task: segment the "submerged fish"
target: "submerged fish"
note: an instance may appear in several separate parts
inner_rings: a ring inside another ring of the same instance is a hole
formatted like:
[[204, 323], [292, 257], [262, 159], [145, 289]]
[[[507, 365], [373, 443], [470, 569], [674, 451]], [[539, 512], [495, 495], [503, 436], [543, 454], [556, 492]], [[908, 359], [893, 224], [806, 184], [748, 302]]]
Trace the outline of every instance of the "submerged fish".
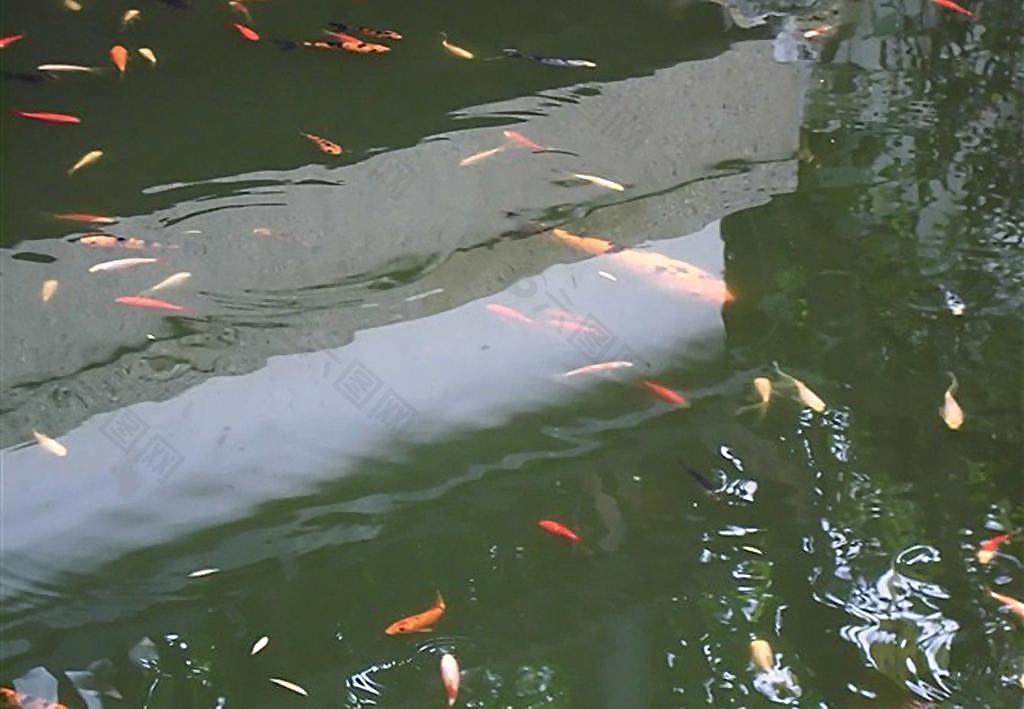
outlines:
[[954, 374], [950, 372], [951, 382], [944, 395], [944, 402], [943, 406], [939, 408], [940, 415], [950, 430], [957, 430], [963, 425], [965, 417], [962, 409], [954, 397], [958, 390], [958, 382]]
[[192, 309], [157, 299], [140, 296], [123, 296], [117, 298], [115, 302], [129, 306], [147, 309], [165, 310], [186, 315], [191, 315], [195, 313]]
[[450, 55], [467, 60], [471, 60], [475, 58], [475, 55], [471, 52], [461, 47], [449, 42], [445, 33], [442, 33], [442, 46]]
[[22, 34], [7, 36], [0, 38], [0, 49], [4, 49], [23, 39], [27, 34]]
[[67, 221], [71, 221], [87, 223], [97, 225], [108, 225], [116, 223], [117, 219], [105, 216], [85, 213], [62, 213], [53, 215], [55, 218]]
[[249, 41], [260, 41], [260, 36], [256, 31], [240, 23], [229, 23], [228, 27], [233, 27], [242, 37]]
[[88, 269], [90, 273], [119, 271], [136, 266], [157, 263], [160, 259], [149, 257], [133, 257], [108, 261], [96, 264], [92, 266]]
[[46, 112], [35, 112], [15, 111], [14, 115], [25, 118], [38, 121], [59, 124], [81, 124], [81, 119], [75, 115]]
[[77, 12], [82, 10], [82, 5], [76, 0], [64, 0], [63, 6], [70, 11]]
[[79, 159], [68, 171], [68, 175], [72, 175], [81, 169], [95, 163], [104, 155], [104, 151], [96, 149], [88, 152]]
[[612, 361], [593, 364], [585, 366], [562, 373], [561, 377], [570, 377], [585, 374], [589, 374], [617, 370], [625, 368], [630, 368], [634, 366], [633, 362], [618, 360], [620, 361]]
[[151, 66], [155, 66], [157, 63], [157, 58], [155, 52], [151, 49], [147, 47], [142, 47], [137, 50], [139, 54], [149, 62]]
[[645, 379], [642, 383], [644, 387], [663, 400], [674, 405], [684, 407], [689, 407], [689, 403], [685, 397], [673, 390], [661, 384]]
[[1008, 608], [1013, 613], [1024, 620], [1024, 603], [1012, 597], [988, 590], [988, 594], [994, 599], [998, 601]]
[[771, 646], [767, 641], [760, 639], [756, 639], [750, 642], [750, 648], [751, 658], [756, 667], [763, 672], [769, 672], [775, 667], [775, 660], [773, 651]]
[[166, 278], [154, 286], [153, 286], [142, 292], [155, 292], [169, 288], [175, 287], [187, 281], [191, 276], [191, 272], [178, 272]]
[[691, 467], [685, 461], [679, 460], [680, 464], [686, 469], [689, 474], [705, 491], [708, 496], [716, 500], [720, 499], [719, 494], [720, 488], [714, 484], [705, 476]]
[[519, 311], [513, 308], [496, 303], [492, 303], [485, 306], [488, 311], [498, 316], [527, 324], [534, 324], [535, 321]]
[[385, 629], [385, 633], [390, 636], [417, 632], [431, 632], [436, 624], [446, 612], [446, 603], [438, 590], [435, 605], [426, 611], [406, 617], [393, 623]]
[[123, 45], [115, 45], [110, 50], [110, 56], [113, 63], [123, 78], [129, 58], [128, 50]]
[[507, 48], [502, 51], [506, 57], [524, 58], [548, 66], [564, 68], [593, 68], [597, 66], [595, 62], [585, 59], [554, 57], [525, 54], [514, 48]]
[[951, 10], [969, 17], [973, 17], [973, 13], [951, 0], [931, 0], [936, 4], [943, 8]]
[[788, 380], [796, 388], [798, 397], [801, 402], [817, 413], [821, 413], [825, 411], [827, 407], [824, 401], [819, 397], [802, 381], [782, 371], [776, 362], [774, 366], [777, 373]]
[[503, 151], [505, 146], [500, 146], [495, 148], [490, 149], [479, 152], [467, 157], [460, 161], [459, 166], [468, 166], [480, 162], [497, 154]]
[[322, 137], [300, 131], [299, 134], [311, 141], [323, 153], [331, 155], [339, 155], [343, 153], [343, 149], [340, 145]]
[[48, 452], [59, 457], [64, 457], [68, 454], [66, 447], [59, 443], [59, 442], [43, 433], [33, 430], [33, 434], [39, 446]]
[[583, 540], [577, 533], [570, 528], [558, 522], [550, 520], [540, 520], [537, 525], [545, 531], [552, 535], [564, 538], [574, 543], [578, 543]]
[[[351, 29], [363, 35], [377, 39], [397, 41], [402, 40], [402, 35], [394, 30], [383, 29], [379, 29], [363, 26], [353, 26]], [[331, 29], [341, 32], [349, 32], [349, 27], [342, 23], [332, 23], [327, 24]]]
[[141, 17], [141, 11], [133, 8], [126, 11], [122, 17], [121, 24], [121, 29], [123, 30]]
[[26, 72], [18, 72], [2, 71], [0, 73], [4, 78], [13, 79], [30, 83], [41, 83], [45, 81], [57, 79], [53, 74]]
[[1001, 534], [982, 542], [977, 553], [977, 559], [982, 565], [986, 565], [991, 562], [998, 552], [999, 547], [1003, 544], [1011, 540], [1016, 534], [1016, 532]]
[[269, 678], [269, 681], [279, 686], [302, 696], [308, 696], [308, 692], [302, 687], [285, 679], [275, 678]]
[[146, 243], [143, 240], [131, 237], [123, 237], [100, 233], [98, 234], [89, 234], [73, 239], [72, 242], [92, 247], [107, 248], [121, 247], [129, 249], [142, 249], [146, 247]]
[[593, 175], [576, 173], [572, 173], [572, 176], [578, 179], [586, 181], [603, 188], [616, 191], [624, 191], [625, 187], [621, 184], [608, 179]]
[[43, 303], [47, 302], [55, 296], [59, 287], [59, 281], [51, 279], [45, 281], [42, 287], [40, 296]]
[[440, 668], [442, 681], [446, 691], [448, 706], [451, 707], [456, 703], [460, 685], [460, 670], [459, 665], [455, 657], [451, 654], [445, 653], [442, 657], [440, 663]]

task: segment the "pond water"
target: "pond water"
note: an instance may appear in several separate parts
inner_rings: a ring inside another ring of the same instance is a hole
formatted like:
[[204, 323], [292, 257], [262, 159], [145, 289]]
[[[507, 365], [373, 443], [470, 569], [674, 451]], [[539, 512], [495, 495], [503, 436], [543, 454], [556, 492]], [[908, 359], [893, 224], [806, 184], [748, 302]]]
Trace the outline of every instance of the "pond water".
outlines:
[[[832, 707], [1019, 706], [1024, 686], [1024, 621], [988, 592], [1024, 600], [1024, 538], [1009, 538], [991, 559], [977, 556], [982, 542], [1024, 526], [1024, 257], [1024, 67], [1024, 9], [1019, 2], [966, 1], [971, 17], [932, 2], [755, 0], [555, 3], [254, 1], [235, 9], [225, 2], [139, 0], [140, 17], [120, 27], [129, 2], [5, 2], [0, 36], [26, 35], [3, 48], [0, 442], [2, 453], [0, 684], [71, 707], [443, 706], [439, 658], [451, 652], [463, 668], [459, 705], [482, 707], [828, 706]], [[392, 51], [366, 54], [293, 43], [324, 41], [328, 22], [400, 31], [402, 40], [361, 37]], [[387, 636], [390, 623], [431, 607], [440, 593], [446, 609], [433, 631]], [[751, 661], [752, 639], [771, 643], [771, 668]], [[79, 125], [33, 120], [18, 112], [74, 114]], [[545, 533], [541, 519], [568, 526], [580, 541]], [[130, 53], [122, 76], [107, 54], [115, 43]], [[116, 218], [102, 226], [59, 217], [72, 213]], [[773, 383], [768, 403], [758, 406], [755, 377]], [[585, 60], [597, 66], [543, 64], [530, 57]], [[37, 71], [53, 63], [88, 66], [95, 71]], [[476, 55], [470, 61], [444, 50], [441, 38]], [[92, 149], [103, 156], [72, 173], [72, 165]], [[300, 685], [307, 697], [271, 683], [271, 677]], [[89, 269], [125, 257], [151, 260]]]

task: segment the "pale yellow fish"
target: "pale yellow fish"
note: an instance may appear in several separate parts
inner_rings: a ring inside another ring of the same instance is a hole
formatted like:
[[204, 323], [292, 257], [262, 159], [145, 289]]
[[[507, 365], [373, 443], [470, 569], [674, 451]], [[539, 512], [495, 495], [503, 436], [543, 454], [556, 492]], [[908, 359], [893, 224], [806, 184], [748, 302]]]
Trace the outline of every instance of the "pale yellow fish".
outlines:
[[255, 655], [265, 649], [269, 643], [269, 636], [261, 636], [253, 645], [251, 651], [251, 655]]
[[156, 263], [160, 259], [145, 257], [130, 258], [118, 259], [104, 262], [94, 265], [87, 270], [91, 273], [122, 270], [128, 268], [139, 265]]
[[277, 678], [270, 678], [270, 682], [296, 693], [308, 697], [308, 693], [305, 689], [298, 685], [289, 681]]
[[567, 377], [576, 376], [576, 375], [611, 371], [626, 368], [630, 368], [634, 366], [633, 362], [621, 361], [612, 361], [594, 364], [585, 366], [565, 372], [560, 376]]
[[578, 179], [586, 181], [603, 188], [621, 192], [625, 190], [625, 187], [621, 184], [608, 179], [593, 175], [577, 173], [572, 173], [572, 176]]
[[215, 567], [211, 567], [194, 571], [188, 574], [188, 578], [199, 578], [215, 574], [220, 572], [220, 569]]
[[460, 161], [459, 166], [468, 166], [484, 160], [504, 150], [504, 146], [499, 146], [501, 147], [494, 148], [477, 153], [466, 158]]
[[67, 448], [54, 439], [40, 432], [33, 430], [33, 434], [39, 446], [48, 452], [59, 457], [63, 457], [67, 455]]
[[51, 279], [44, 282], [41, 291], [41, 298], [44, 303], [50, 301], [56, 294], [59, 288], [59, 281]]
[[446, 34], [442, 33], [442, 46], [447, 52], [456, 57], [468, 60], [474, 59], [475, 55], [471, 52], [463, 48], [448, 42]]
[[989, 596], [998, 601], [1008, 608], [1012, 613], [1023, 619], [1024, 619], [1024, 603], [1016, 599], [1009, 596], [997, 593], [991, 590], [988, 590]]
[[37, 66], [37, 70], [44, 72], [55, 73], [98, 73], [101, 71], [99, 68], [73, 64], [50, 63], [46, 64], [41, 64]]
[[76, 12], [82, 10], [82, 5], [75, 0], [64, 0], [63, 5], [68, 10]]
[[772, 391], [772, 385], [770, 380], [766, 377], [758, 377], [753, 380], [754, 387], [761, 399], [761, 404], [767, 404], [770, 399]]
[[147, 47], [142, 47], [137, 50], [139, 54], [149, 62], [154, 67], [157, 63], [157, 58], [153, 50]]
[[168, 277], [152, 287], [143, 291], [145, 293], [150, 292], [154, 292], [177, 286], [188, 280], [191, 276], [191, 272], [178, 272]]
[[122, 17], [121, 26], [122, 30], [135, 21], [141, 16], [141, 11], [133, 8], [126, 11]]
[[978, 549], [976, 556], [980, 564], [985, 565], [989, 564], [993, 560], [996, 555], [996, 551], [985, 549]]
[[81, 169], [97, 162], [104, 155], [104, 151], [96, 149], [88, 152], [79, 159], [68, 171], [68, 175], [72, 175]]
[[939, 413], [949, 429], [953, 430], [957, 430], [963, 425], [965, 417], [962, 409], [957, 402], [954, 397], [958, 390], [958, 382], [954, 374], [949, 373], [951, 380], [951, 384], [945, 393], [943, 406], [939, 409]]
[[770, 645], [767, 641], [760, 639], [755, 639], [750, 644], [751, 658], [755, 665], [763, 672], [769, 672], [774, 668], [775, 662], [774, 654]]
[[782, 371], [776, 363], [775, 368], [777, 373], [781, 376], [789, 380], [796, 388], [798, 397], [802, 403], [818, 413], [825, 411], [827, 407], [824, 401], [819, 397], [802, 381]]

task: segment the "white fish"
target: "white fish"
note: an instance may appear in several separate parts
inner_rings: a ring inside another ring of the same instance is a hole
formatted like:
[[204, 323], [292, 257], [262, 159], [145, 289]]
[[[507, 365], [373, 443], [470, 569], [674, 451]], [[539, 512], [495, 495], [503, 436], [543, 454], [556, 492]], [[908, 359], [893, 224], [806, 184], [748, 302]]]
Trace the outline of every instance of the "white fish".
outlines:
[[142, 292], [154, 292], [177, 286], [188, 280], [191, 276], [191, 272], [181, 272], [171, 275], [154, 286]]
[[475, 55], [471, 52], [463, 48], [448, 42], [446, 34], [442, 33], [442, 45], [447, 52], [456, 57], [468, 60], [473, 60]]
[[211, 567], [194, 571], [188, 574], [188, 578], [200, 578], [218, 573], [222, 570], [215, 567]]
[[609, 280], [614, 282], [618, 279], [613, 275], [607, 272], [602, 270], [603, 271], [598, 271], [598, 275]]
[[446, 691], [448, 702], [448, 706], [451, 707], [456, 703], [460, 685], [461, 674], [458, 662], [453, 655], [447, 653], [442, 656], [440, 667], [442, 679]]
[[267, 647], [269, 643], [269, 636], [261, 636], [253, 645], [251, 651], [251, 655], [253, 656], [257, 654]]
[[101, 69], [94, 67], [72, 64], [51, 63], [49, 64], [42, 64], [37, 66], [38, 71], [54, 73], [100, 73]]
[[818, 413], [824, 412], [827, 407], [824, 401], [817, 396], [804, 382], [784, 372], [775, 364], [776, 372], [781, 376], [789, 380], [796, 387], [798, 396], [802, 403]]
[[293, 692], [308, 697], [308, 692], [300, 686], [289, 681], [277, 678], [270, 678], [269, 681]]
[[141, 16], [141, 11], [133, 8], [126, 11], [122, 17], [121, 26], [122, 30], [136, 20]]
[[585, 366], [565, 372], [560, 376], [569, 377], [584, 374], [608, 371], [633, 367], [634, 363], [627, 361], [609, 361]]
[[572, 173], [572, 176], [578, 179], [586, 181], [600, 187], [616, 191], [624, 191], [625, 187], [619, 183], [602, 177], [586, 174], [576, 173]]
[[59, 281], [51, 279], [44, 282], [41, 291], [41, 298], [44, 303], [47, 302], [53, 298], [57, 292], [59, 287]]
[[137, 50], [139, 54], [143, 57], [154, 67], [157, 63], [157, 58], [154, 51], [147, 47], [142, 47]]
[[89, 273], [116, 271], [140, 265], [156, 263], [160, 259], [147, 257], [130, 258], [118, 259], [97, 264], [89, 268]]
[[504, 150], [505, 146], [501, 146], [499, 147], [479, 152], [460, 161], [459, 166], [468, 166], [484, 160]]
[[44, 434], [37, 431], [33, 430], [33, 434], [39, 446], [48, 452], [59, 457], [65, 457], [67, 454], [67, 448], [57, 441]]
[[90, 165], [98, 161], [104, 154], [103, 150], [96, 149], [88, 152], [79, 159], [68, 171], [68, 175], [72, 175], [82, 168]]
[[775, 662], [773, 650], [767, 641], [760, 639], [755, 639], [750, 644], [751, 657], [755, 665], [763, 672], [769, 672], [774, 668]]

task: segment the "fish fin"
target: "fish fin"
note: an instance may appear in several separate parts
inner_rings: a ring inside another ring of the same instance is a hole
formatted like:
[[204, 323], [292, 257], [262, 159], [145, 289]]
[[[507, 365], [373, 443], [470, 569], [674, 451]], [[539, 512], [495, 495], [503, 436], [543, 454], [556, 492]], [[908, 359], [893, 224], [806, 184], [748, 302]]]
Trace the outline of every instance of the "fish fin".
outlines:
[[436, 590], [436, 603], [438, 607], [442, 609], [446, 609], [446, 604], [444, 600], [442, 595], [439, 590]]

